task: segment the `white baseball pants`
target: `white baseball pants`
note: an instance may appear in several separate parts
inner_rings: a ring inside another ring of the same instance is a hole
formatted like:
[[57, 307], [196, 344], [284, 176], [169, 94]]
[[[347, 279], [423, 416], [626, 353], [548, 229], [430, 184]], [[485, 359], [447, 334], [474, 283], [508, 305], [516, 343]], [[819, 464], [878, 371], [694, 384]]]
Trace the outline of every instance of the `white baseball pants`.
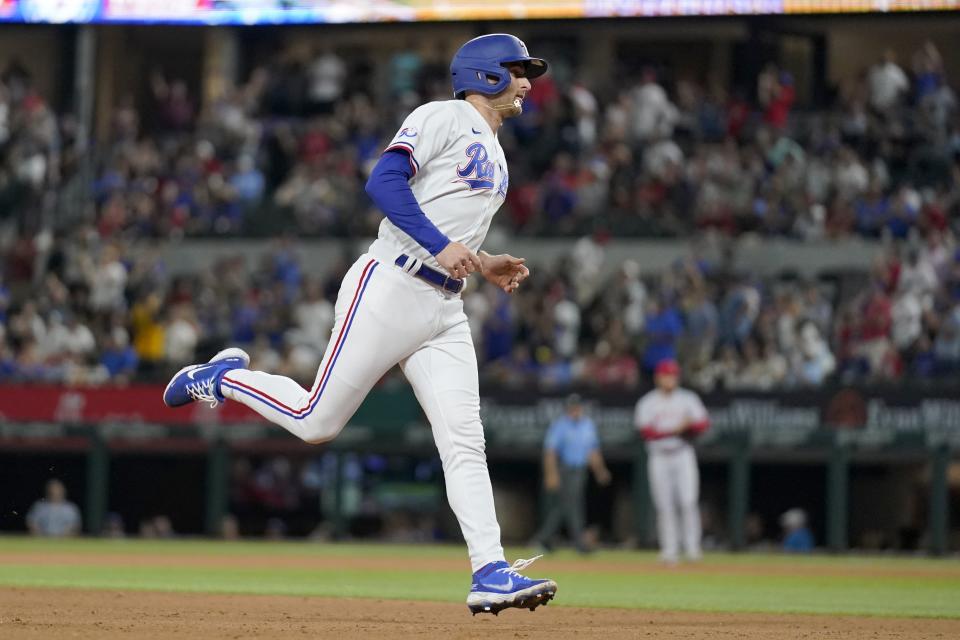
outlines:
[[504, 559], [485, 454], [485, 442], [480, 416], [477, 360], [461, 297], [446, 293], [365, 253], [344, 276], [335, 307], [335, 322], [331, 339], [312, 387], [306, 390], [289, 378], [251, 370], [230, 370], [221, 381], [221, 393], [227, 398], [241, 402], [305, 441], [316, 444], [336, 438], [376, 382], [398, 362], [430, 422], [444, 471], [448, 499], [466, 540], [474, 572], [489, 562]]
[[698, 503], [699, 497], [699, 475], [694, 448], [684, 446], [678, 450], [670, 452], [650, 452], [648, 459], [648, 477], [657, 517], [657, 527], [662, 559], [667, 562], [677, 562], [681, 538], [687, 557], [698, 560], [701, 556], [701, 522]]

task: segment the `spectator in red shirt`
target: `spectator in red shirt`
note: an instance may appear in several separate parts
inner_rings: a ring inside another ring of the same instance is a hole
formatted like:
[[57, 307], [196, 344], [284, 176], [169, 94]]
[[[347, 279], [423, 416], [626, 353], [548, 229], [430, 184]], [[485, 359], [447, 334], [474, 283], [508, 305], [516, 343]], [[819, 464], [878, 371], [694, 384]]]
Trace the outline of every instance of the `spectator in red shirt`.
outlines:
[[866, 341], [889, 337], [891, 325], [891, 301], [884, 291], [877, 287], [865, 304], [863, 320], [860, 335], [861, 340]]
[[594, 356], [587, 361], [583, 378], [598, 386], [603, 387], [613, 386], [629, 388], [635, 387], [639, 381], [639, 369], [635, 358], [621, 348], [612, 348], [609, 342], [602, 340], [596, 345]]
[[858, 356], [864, 358], [869, 367], [870, 376], [880, 374], [884, 369], [884, 365], [888, 360], [891, 347], [890, 339], [892, 324], [892, 304], [890, 298], [878, 284], [874, 289], [863, 308], [858, 340], [855, 351]]
[[744, 128], [749, 120], [750, 114], [750, 106], [744, 96], [742, 91], [736, 89], [727, 105], [727, 131], [728, 135], [734, 138], [739, 139]]
[[764, 113], [764, 121], [779, 130], [786, 128], [789, 115], [796, 98], [796, 92], [792, 75], [785, 71], [780, 71], [772, 85], [772, 89]]

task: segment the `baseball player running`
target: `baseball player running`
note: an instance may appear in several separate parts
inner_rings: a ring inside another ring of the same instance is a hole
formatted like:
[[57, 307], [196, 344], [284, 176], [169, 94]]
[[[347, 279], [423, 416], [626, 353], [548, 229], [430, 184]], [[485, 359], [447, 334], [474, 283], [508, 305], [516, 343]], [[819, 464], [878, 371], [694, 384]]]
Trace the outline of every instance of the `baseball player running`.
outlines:
[[640, 399], [635, 411], [635, 423], [646, 443], [648, 458], [648, 476], [657, 516], [657, 525], [662, 561], [671, 565], [678, 561], [681, 539], [688, 559], [695, 561], [701, 558], [701, 524], [698, 504], [699, 496], [699, 474], [692, 440], [709, 428], [709, 420], [705, 407], [695, 392], [678, 387], [679, 365], [673, 360], [663, 360], [655, 368], [655, 388]]
[[395, 364], [400, 364], [430, 422], [444, 471], [448, 498], [468, 546], [474, 576], [466, 604], [473, 613], [498, 611], [510, 607], [534, 609], [552, 599], [558, 587], [553, 580], [528, 578], [518, 573], [536, 559], [505, 562], [486, 460], [483, 430], [479, 414], [478, 372], [474, 348], [460, 294], [467, 277], [476, 272], [511, 294], [530, 273], [522, 259], [479, 251], [494, 215], [505, 200], [509, 175], [497, 132], [505, 119], [519, 115], [531, 80], [547, 72], [547, 61], [530, 56], [524, 43], [510, 34], [492, 34], [469, 40], [454, 55], [450, 68], [455, 100], [425, 103], [407, 117], [373, 170], [365, 189], [385, 215], [377, 238], [346, 274], [338, 294], [332, 337], [312, 387], [306, 390], [289, 378], [247, 369], [250, 357], [237, 347], [223, 350], [207, 363], [187, 366], [174, 376], [164, 392], [164, 402], [173, 408], [198, 400], [216, 404], [227, 399], [241, 402], [308, 443], [323, 443], [336, 437], [375, 383]]

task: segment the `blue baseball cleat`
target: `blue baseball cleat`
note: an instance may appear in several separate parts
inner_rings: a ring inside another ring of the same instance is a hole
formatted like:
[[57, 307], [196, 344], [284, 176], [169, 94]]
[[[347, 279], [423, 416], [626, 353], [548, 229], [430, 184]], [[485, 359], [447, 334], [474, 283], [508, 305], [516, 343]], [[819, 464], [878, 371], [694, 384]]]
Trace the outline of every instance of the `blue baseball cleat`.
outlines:
[[250, 360], [249, 355], [240, 348], [230, 348], [219, 351], [208, 363], [185, 366], [173, 377], [165, 389], [163, 396], [164, 403], [170, 407], [179, 407], [194, 401], [208, 401], [213, 408], [225, 400], [219, 389], [219, 381], [227, 371], [248, 367]]
[[503, 561], [489, 563], [473, 574], [473, 583], [467, 599], [467, 606], [473, 614], [482, 613], [491, 613], [496, 615], [502, 610], [508, 608], [527, 608], [533, 611], [540, 605], [546, 605], [554, 596], [557, 590], [557, 582], [547, 579], [530, 579], [517, 572], [531, 565], [540, 555], [528, 560], [517, 560], [512, 566]]

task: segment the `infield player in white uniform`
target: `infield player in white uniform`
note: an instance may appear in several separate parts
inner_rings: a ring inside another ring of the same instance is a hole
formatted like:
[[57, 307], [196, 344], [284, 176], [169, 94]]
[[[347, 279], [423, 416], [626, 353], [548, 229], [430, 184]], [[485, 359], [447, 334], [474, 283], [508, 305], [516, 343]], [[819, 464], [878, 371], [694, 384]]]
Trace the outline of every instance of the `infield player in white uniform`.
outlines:
[[367, 184], [367, 193], [385, 214], [377, 238], [345, 275], [335, 307], [335, 323], [331, 339], [312, 387], [306, 390], [289, 378], [247, 369], [249, 358], [241, 349], [225, 349], [207, 363], [183, 368], [170, 382], [163, 397], [168, 406], [179, 406], [195, 400], [241, 402], [305, 441], [318, 444], [335, 438], [376, 382], [392, 367], [399, 363], [429, 420], [444, 469], [448, 498], [467, 543], [474, 577], [467, 603], [471, 611], [497, 613], [505, 607], [535, 608], [553, 598], [557, 588], [554, 580], [530, 579], [518, 573], [533, 561], [519, 560], [511, 566], [505, 562], [485, 455], [475, 352], [460, 294], [467, 277], [476, 272], [511, 294], [530, 273], [521, 259], [479, 251], [493, 217], [505, 199], [509, 181], [505, 157], [497, 136], [504, 119], [521, 114], [530, 81], [548, 69], [545, 60], [530, 57], [524, 44], [512, 35], [494, 34], [473, 39], [462, 46], [450, 64], [455, 100], [426, 103], [410, 114], [383, 153]]
[[699, 474], [692, 440], [709, 428], [709, 420], [705, 407], [696, 393], [678, 386], [679, 366], [674, 360], [663, 360], [655, 368], [655, 388], [638, 401], [635, 413], [635, 425], [646, 442], [648, 458], [648, 477], [657, 517], [657, 527], [662, 561], [670, 564], [678, 562], [681, 543], [688, 558], [695, 561], [701, 558], [701, 524], [698, 504], [699, 496]]

